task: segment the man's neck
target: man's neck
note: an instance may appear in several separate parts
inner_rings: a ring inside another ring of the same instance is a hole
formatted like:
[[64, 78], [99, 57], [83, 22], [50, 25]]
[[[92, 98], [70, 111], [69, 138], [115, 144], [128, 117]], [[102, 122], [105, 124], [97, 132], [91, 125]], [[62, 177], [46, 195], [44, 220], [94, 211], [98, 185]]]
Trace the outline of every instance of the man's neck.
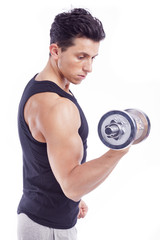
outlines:
[[63, 77], [59, 72], [56, 66], [57, 65], [53, 66], [52, 67], [51, 63], [50, 59], [49, 59], [46, 66], [45, 67], [36, 77], [36, 80], [39, 81], [43, 81], [47, 80], [51, 81], [55, 83], [61, 88], [68, 93], [69, 93], [69, 88], [70, 84], [68, 80]]

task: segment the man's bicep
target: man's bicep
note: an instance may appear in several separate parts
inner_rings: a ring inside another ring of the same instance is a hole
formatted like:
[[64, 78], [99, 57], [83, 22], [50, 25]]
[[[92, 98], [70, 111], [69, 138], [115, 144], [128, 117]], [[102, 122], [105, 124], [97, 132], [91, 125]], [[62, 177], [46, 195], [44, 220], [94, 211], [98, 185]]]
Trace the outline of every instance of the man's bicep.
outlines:
[[67, 105], [64, 101], [64, 103], [60, 104], [49, 113], [42, 123], [42, 128], [43, 134], [46, 140], [48, 156], [51, 168], [57, 180], [61, 184], [59, 185], [63, 184], [63, 179], [64, 181], [68, 177], [70, 172], [78, 165], [79, 165], [82, 159], [83, 155], [83, 146], [82, 141], [78, 133], [78, 130], [80, 126], [80, 118], [79, 113], [77, 109], [73, 104], [67, 102]]
[[66, 138], [66, 135], [65, 138], [61, 140], [57, 140], [57, 142], [56, 143], [48, 142], [47, 145], [48, 156], [51, 168], [57, 180], [60, 184], [63, 184], [63, 180], [66, 180], [69, 175], [74, 168], [78, 165], [79, 165], [82, 159], [83, 155], [83, 147], [82, 142], [79, 136], [75, 134], [76, 135], [71, 135]]

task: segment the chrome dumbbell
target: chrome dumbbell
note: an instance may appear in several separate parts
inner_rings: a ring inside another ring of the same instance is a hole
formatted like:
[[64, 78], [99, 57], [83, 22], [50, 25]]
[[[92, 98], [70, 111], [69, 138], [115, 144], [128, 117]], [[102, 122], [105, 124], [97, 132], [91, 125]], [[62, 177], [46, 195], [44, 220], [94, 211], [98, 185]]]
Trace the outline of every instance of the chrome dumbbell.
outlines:
[[101, 140], [106, 146], [112, 149], [121, 149], [126, 147], [132, 144], [136, 144], [147, 138], [150, 132], [151, 125], [148, 117], [145, 113], [140, 110], [134, 109], [127, 109], [123, 111], [115, 110], [110, 111], [103, 115], [99, 122], [98, 127], [98, 133]]

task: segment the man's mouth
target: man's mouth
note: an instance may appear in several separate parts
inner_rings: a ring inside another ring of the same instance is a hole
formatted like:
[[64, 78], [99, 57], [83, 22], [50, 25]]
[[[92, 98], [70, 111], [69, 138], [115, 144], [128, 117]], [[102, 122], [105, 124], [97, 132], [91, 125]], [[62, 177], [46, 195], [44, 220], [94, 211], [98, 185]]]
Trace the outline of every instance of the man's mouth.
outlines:
[[84, 79], [86, 76], [87, 75], [77, 75], [81, 78]]

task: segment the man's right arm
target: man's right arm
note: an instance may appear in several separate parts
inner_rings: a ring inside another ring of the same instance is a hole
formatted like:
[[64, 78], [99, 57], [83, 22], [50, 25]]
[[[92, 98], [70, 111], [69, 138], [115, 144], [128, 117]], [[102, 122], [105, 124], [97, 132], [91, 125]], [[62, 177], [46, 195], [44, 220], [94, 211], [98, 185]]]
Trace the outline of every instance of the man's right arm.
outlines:
[[108, 176], [112, 171], [119, 161], [128, 151], [128, 149], [116, 151], [110, 150], [100, 157], [87, 162], [81, 165], [81, 161], [83, 156], [83, 146], [82, 141], [79, 135], [78, 130], [81, 124], [78, 110], [74, 104], [67, 99], [60, 99], [57, 104], [50, 109], [46, 115], [46, 109], [44, 114], [40, 114], [37, 121], [37, 125], [39, 129], [43, 135], [47, 145], [48, 156], [51, 168], [65, 195], [74, 201], [78, 201], [85, 195], [94, 189], [102, 183]]

